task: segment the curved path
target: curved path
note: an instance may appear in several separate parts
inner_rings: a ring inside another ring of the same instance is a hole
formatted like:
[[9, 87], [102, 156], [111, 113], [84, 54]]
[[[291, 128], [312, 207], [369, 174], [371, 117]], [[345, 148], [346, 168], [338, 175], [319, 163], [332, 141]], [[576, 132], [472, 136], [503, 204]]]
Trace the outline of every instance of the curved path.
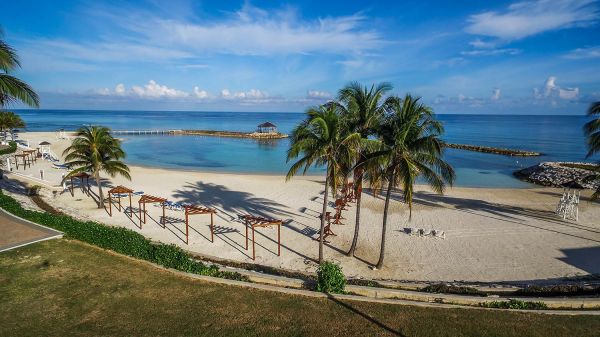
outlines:
[[31, 222], [20, 218], [13, 215], [0, 208], [0, 252], [12, 249], [36, 242], [62, 237], [63, 233]]

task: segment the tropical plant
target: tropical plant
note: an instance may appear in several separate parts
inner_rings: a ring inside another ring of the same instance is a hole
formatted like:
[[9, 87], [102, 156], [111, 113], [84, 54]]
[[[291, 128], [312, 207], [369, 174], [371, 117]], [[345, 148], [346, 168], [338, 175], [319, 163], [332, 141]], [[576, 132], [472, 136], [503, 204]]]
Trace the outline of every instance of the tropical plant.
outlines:
[[330, 293], [344, 293], [347, 281], [343, 273], [341, 266], [332, 262], [326, 261], [319, 265], [317, 272], [317, 285], [316, 290], [321, 292]]
[[102, 171], [113, 177], [120, 175], [128, 179], [131, 179], [128, 166], [121, 161], [125, 154], [121, 147], [121, 141], [111, 136], [109, 128], [98, 126], [85, 126], [76, 131], [76, 136], [70, 146], [65, 149], [63, 153], [66, 165], [75, 169], [68, 173], [64, 179], [67, 179], [73, 175], [83, 172], [89, 173], [96, 181], [99, 191], [99, 200], [98, 207], [102, 208], [104, 204], [100, 174]]
[[[588, 152], [585, 158], [589, 158], [600, 151], [600, 102], [592, 103], [588, 110], [587, 115], [591, 117], [598, 116], [598, 117], [591, 120], [584, 125], [584, 133], [586, 137]], [[594, 200], [600, 199], [600, 186], [591, 197]], [[596, 176], [596, 180], [600, 180], [600, 169], [596, 170], [599, 172]]]
[[421, 178], [437, 193], [443, 193], [447, 183], [452, 184], [455, 178], [454, 169], [442, 159], [443, 143], [439, 137], [443, 132], [443, 127], [440, 121], [436, 120], [431, 108], [419, 102], [419, 98], [406, 95], [404, 99], [396, 98], [389, 107], [385, 119], [379, 129], [379, 136], [385, 147], [381, 150], [370, 154], [362, 163], [376, 160], [381, 163], [381, 180], [387, 183], [387, 187], [383, 214], [380, 256], [375, 268], [381, 268], [384, 262], [386, 234], [389, 206], [392, 190], [398, 187], [402, 188], [404, 202], [409, 206], [409, 220], [412, 213], [413, 191], [417, 178]]
[[[357, 82], [352, 82], [338, 92], [338, 97], [341, 114], [344, 119], [344, 125], [346, 132], [351, 133], [355, 132], [359, 133], [363, 141], [357, 143], [356, 156], [353, 164], [365, 158], [369, 152], [378, 147], [377, 142], [369, 139], [376, 131], [387, 107], [391, 104], [392, 98], [388, 98], [384, 100], [384, 95], [392, 89], [392, 85], [386, 82], [377, 85], [373, 85], [369, 88]], [[357, 247], [360, 225], [360, 217], [364, 168], [362, 167], [356, 167], [353, 171], [355, 193], [356, 197], [356, 210], [354, 234], [351, 246], [347, 253], [348, 256], [353, 256]]]
[[7, 111], [0, 111], [0, 130], [4, 135], [6, 131], [11, 132], [11, 138], [13, 141], [15, 137], [13, 129], [17, 128], [25, 128], [25, 122], [21, 118], [21, 117], [13, 112]]
[[15, 50], [11, 47], [2, 39], [4, 36], [2, 29], [0, 27], [0, 108], [4, 108], [7, 104], [18, 101], [30, 106], [35, 107], [39, 107], [39, 97], [29, 85], [17, 78], [9, 74], [10, 72], [20, 68], [20, 62]]
[[330, 187], [334, 195], [340, 182], [341, 162], [349, 162], [353, 155], [352, 150], [360, 139], [359, 133], [343, 134], [341, 128], [341, 122], [336, 104], [326, 104], [321, 106], [309, 108], [306, 113], [307, 118], [293, 130], [290, 139], [291, 143], [287, 155], [288, 162], [301, 156], [301, 158], [292, 165], [287, 173], [286, 180], [290, 179], [301, 171], [304, 175], [311, 166], [326, 167], [325, 180], [325, 189], [323, 201], [320, 229], [319, 252], [319, 263], [323, 262], [323, 242], [329, 191]]

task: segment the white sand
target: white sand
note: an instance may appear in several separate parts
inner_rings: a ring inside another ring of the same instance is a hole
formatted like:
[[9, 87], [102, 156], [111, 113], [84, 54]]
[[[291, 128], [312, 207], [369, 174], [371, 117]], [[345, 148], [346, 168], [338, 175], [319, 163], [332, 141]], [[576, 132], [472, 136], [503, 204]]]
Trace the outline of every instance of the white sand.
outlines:
[[[361, 230], [356, 258], [346, 257], [344, 253], [352, 240], [355, 204], [345, 214], [347, 226], [331, 225], [336, 235], [325, 249], [326, 259], [341, 263], [347, 276], [380, 279], [431, 281], [517, 281], [550, 280], [559, 278], [600, 273], [600, 205], [590, 203], [582, 196], [579, 222], [563, 221], [552, 213], [562, 190], [548, 188], [514, 189], [453, 188], [443, 196], [434, 195], [425, 188], [417, 188], [412, 220], [408, 221], [407, 207], [395, 195], [390, 210], [385, 267], [375, 272], [369, 268], [378, 259], [383, 203], [382, 198], [364, 194], [361, 215]], [[319, 226], [318, 215], [321, 209], [323, 185], [321, 177], [300, 177], [286, 183], [283, 176], [208, 173], [145, 168], [132, 166], [132, 181], [115, 178], [108, 182], [113, 186], [120, 184], [175, 201], [190, 202], [217, 209], [215, 243], [210, 243], [209, 216], [191, 216], [190, 243], [185, 245], [185, 229], [183, 212], [167, 211], [169, 222], [164, 230], [157, 222], [161, 213], [161, 208], [148, 205], [148, 222], [139, 230], [137, 214], [131, 218], [119, 211], [110, 218], [105, 210], [97, 209], [94, 200], [77, 190], [74, 197], [69, 193], [45, 191], [48, 202], [71, 215], [132, 229], [158, 241], [176, 244], [190, 251], [236, 261], [251, 262], [252, 250], [245, 251], [245, 226], [237, 220], [239, 214], [252, 214], [277, 218], [287, 221], [282, 230], [282, 255], [277, 257], [277, 229], [258, 229], [256, 239], [256, 263], [301, 271], [315, 271], [318, 249], [317, 234]], [[60, 154], [68, 142], [56, 139], [55, 133], [29, 133], [20, 135], [35, 144], [42, 140], [51, 141], [54, 153]], [[446, 239], [410, 236], [402, 231], [406, 226], [446, 231]], [[41, 167], [47, 170], [46, 179], [57, 186], [61, 171], [49, 169], [48, 164], [38, 161], [26, 174], [37, 175]], [[139, 197], [133, 197], [135, 208]]]

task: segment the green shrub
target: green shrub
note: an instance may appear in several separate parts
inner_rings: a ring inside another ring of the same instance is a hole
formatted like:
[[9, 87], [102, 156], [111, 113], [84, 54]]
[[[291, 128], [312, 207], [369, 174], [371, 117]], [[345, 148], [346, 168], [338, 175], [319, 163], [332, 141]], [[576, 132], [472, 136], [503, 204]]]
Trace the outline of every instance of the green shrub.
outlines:
[[318, 279], [317, 282], [317, 291], [329, 293], [344, 293], [346, 283], [346, 279], [342, 271], [342, 268], [337, 264], [330, 262], [325, 261], [318, 267], [317, 274]]
[[10, 154], [15, 152], [17, 148], [17, 143], [13, 141], [10, 141], [9, 144], [8, 148], [3, 148], [5, 149], [0, 150], [0, 155]]
[[247, 281], [247, 277], [235, 272], [222, 272], [215, 266], [207, 266], [201, 262], [193, 260], [190, 255], [177, 246], [153, 242], [137, 232], [121, 227], [114, 227], [91, 221], [80, 221], [66, 215], [57, 215], [44, 212], [33, 211], [25, 209], [13, 198], [4, 194], [0, 190], [0, 207], [12, 214], [28, 220], [63, 232], [66, 237], [79, 240], [109, 250], [136, 258], [146, 260], [168, 268], [202, 275]]
[[583, 296], [600, 295], [600, 286], [590, 287], [585, 287], [578, 285], [568, 284], [563, 285], [541, 286], [532, 285], [517, 291], [516, 294], [524, 296], [548, 297], [563, 296]]
[[466, 287], [458, 286], [443, 284], [434, 284], [423, 288], [419, 290], [423, 292], [434, 293], [439, 293], [454, 294], [465, 295], [486, 296], [486, 294], [474, 288], [470, 287]]
[[480, 303], [480, 306], [488, 308], [513, 309], [541, 310], [548, 309], [546, 304], [542, 302], [536, 302], [524, 301], [513, 299], [508, 300], [510, 301], [500, 301], [486, 302]]

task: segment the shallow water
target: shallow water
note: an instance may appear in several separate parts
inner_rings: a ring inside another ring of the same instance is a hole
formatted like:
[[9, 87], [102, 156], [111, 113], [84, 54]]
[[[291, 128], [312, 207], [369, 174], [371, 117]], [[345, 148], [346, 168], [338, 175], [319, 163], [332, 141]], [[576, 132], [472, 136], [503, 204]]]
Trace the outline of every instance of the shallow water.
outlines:
[[[445, 154], [446, 158], [457, 170], [457, 186], [486, 187], [526, 187], [531, 186], [512, 177], [514, 170], [544, 161], [562, 160], [567, 161], [584, 161], [585, 143], [581, 129], [587, 118], [583, 116], [437, 115], [444, 123], [446, 131], [443, 138], [448, 142], [520, 149], [541, 152], [544, 156], [527, 158], [502, 156], [454, 149], [448, 149]], [[284, 174], [289, 166], [285, 159], [289, 143], [287, 139], [268, 141], [245, 139], [198, 136], [175, 136], [150, 135], [146, 136], [123, 136], [123, 146], [127, 154], [126, 162], [145, 166], [212, 171]], [[267, 121], [275, 123], [281, 132], [288, 133], [304, 116], [300, 113], [185, 112], [127, 111], [22, 110], [18, 112], [26, 122], [28, 131], [55, 131], [59, 129], [73, 130], [85, 124], [101, 124], [116, 130], [151, 129], [202, 129], [244, 131], [253, 131], [258, 124]], [[311, 169], [310, 174], [322, 173], [321, 169]]]

